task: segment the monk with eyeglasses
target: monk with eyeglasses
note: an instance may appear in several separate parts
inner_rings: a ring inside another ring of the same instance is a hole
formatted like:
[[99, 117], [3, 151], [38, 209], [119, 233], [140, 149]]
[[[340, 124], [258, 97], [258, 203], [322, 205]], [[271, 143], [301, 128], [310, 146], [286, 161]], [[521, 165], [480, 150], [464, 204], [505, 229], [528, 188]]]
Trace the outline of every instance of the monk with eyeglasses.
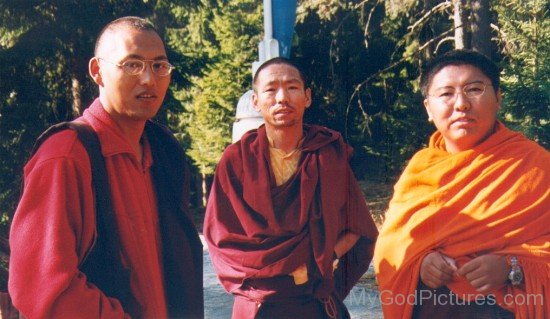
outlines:
[[[10, 238], [11, 249], [9, 291], [15, 305], [26, 318], [91, 318], [203, 318], [202, 265], [202, 245], [188, 214], [186, 202], [188, 177], [186, 173], [184, 153], [174, 136], [164, 127], [151, 120], [161, 107], [170, 82], [170, 75], [174, 67], [169, 63], [163, 41], [152, 24], [138, 17], [124, 17], [111, 22], [99, 34], [93, 58], [89, 61], [89, 73], [99, 88], [99, 96], [74, 123], [87, 127], [97, 134], [106, 170], [107, 184], [94, 188], [99, 166], [91, 167], [91, 159], [74, 129], [61, 130], [45, 140], [25, 167], [23, 193], [12, 223]], [[106, 198], [110, 199], [112, 211], [99, 208]], [[108, 188], [106, 196], [98, 198], [101, 188]]]
[[435, 58], [421, 73], [421, 86], [428, 118], [438, 129], [431, 137], [428, 146], [414, 155], [397, 182], [375, 250], [375, 261], [383, 310], [385, 318], [550, 318], [550, 174], [550, 153], [521, 134], [510, 130], [496, 118], [502, 102], [498, 67], [486, 57], [476, 52], [456, 50]]

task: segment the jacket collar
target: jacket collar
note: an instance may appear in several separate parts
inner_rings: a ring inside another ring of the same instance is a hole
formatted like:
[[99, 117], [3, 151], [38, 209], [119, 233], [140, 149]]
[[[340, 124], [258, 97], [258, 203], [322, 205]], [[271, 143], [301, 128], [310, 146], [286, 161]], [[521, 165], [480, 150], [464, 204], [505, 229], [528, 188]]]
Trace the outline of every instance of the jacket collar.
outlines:
[[[104, 157], [109, 157], [114, 155], [126, 153], [132, 155], [137, 162], [138, 158], [126, 137], [116, 123], [104, 108], [99, 99], [97, 97], [87, 110], [86, 108], [82, 117], [85, 121], [91, 125], [98, 135], [101, 145], [101, 150]], [[152, 157], [150, 147], [145, 134], [143, 134], [142, 137], [144, 149], [144, 159], [143, 164], [144, 168], [150, 167], [152, 164]]]

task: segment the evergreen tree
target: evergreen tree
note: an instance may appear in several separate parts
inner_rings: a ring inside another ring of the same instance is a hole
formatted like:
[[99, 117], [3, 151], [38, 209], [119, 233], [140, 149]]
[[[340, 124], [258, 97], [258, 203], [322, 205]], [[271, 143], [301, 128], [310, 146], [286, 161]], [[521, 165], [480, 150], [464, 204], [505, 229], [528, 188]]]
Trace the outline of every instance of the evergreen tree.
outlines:
[[497, 2], [496, 8], [499, 14], [499, 39], [504, 57], [503, 63], [504, 69], [502, 78], [503, 94], [502, 112], [507, 123], [549, 149], [550, 147], [550, 10], [550, 2], [543, 0], [531, 0], [529, 1], [515, 1]]
[[180, 131], [185, 132], [183, 138], [189, 141], [188, 154], [194, 162], [201, 176], [202, 182], [203, 206], [206, 202], [208, 185], [207, 180], [211, 177], [224, 149], [231, 141], [231, 128], [238, 100], [251, 86], [251, 64], [257, 57], [257, 46], [261, 38], [262, 14], [260, 2], [252, 0], [236, 0], [228, 2], [221, 0], [213, 4], [205, 3], [202, 9], [190, 16], [190, 28], [179, 33], [180, 46], [185, 48], [187, 55], [205, 58], [208, 62], [201, 75], [190, 78], [193, 86], [190, 90], [182, 90], [176, 95], [184, 101], [185, 112], [179, 115]]
[[[22, 169], [36, 137], [49, 125], [78, 116], [97, 94], [95, 85], [87, 75], [88, 60], [92, 57], [95, 38], [103, 26], [116, 18], [127, 15], [135, 15], [150, 19], [159, 29], [161, 36], [168, 30], [185, 22], [176, 15], [178, 11], [189, 10], [199, 4], [197, 0], [168, 1], [164, 0], [128, 0], [106, 1], [91, 0], [85, 2], [73, 0], [39, 1], [22, 1], [0, 0], [0, 84], [0, 213], [6, 221], [6, 216], [14, 211], [20, 187]], [[173, 80], [180, 85], [185, 83], [182, 79], [197, 68], [196, 61], [187, 58], [168, 47], [169, 54], [180, 71], [174, 74]], [[168, 95], [167, 104], [173, 108], [178, 106]], [[165, 110], [160, 116], [166, 115]]]
[[326, 125], [343, 133], [346, 140], [355, 150], [351, 165], [361, 180], [364, 176], [369, 179], [380, 177], [392, 179], [401, 169], [404, 161], [426, 140], [429, 129], [415, 82], [417, 75], [416, 62], [419, 44], [417, 35], [410, 36], [407, 29], [413, 17], [404, 17], [397, 12], [392, 13], [390, 3], [376, 2], [355, 1], [344, 6], [332, 0], [319, 1], [303, 1], [299, 7], [296, 56], [305, 66], [305, 72], [311, 80], [314, 97], [313, 107], [306, 112], [306, 119], [311, 122]]

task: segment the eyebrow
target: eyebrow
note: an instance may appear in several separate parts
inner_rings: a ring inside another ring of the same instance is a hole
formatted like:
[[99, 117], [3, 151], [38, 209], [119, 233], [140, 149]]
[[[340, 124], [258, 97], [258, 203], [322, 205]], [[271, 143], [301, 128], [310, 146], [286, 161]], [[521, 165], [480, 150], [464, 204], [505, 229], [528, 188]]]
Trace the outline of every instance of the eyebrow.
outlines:
[[[135, 54], [131, 54], [127, 56], [123, 59], [132, 59], [147, 60], [143, 58], [145, 57]], [[157, 61], [155, 60], [168, 60], [167, 56], [164, 55], [160, 55], [156, 57], [151, 60]]]
[[[303, 84], [301, 80], [298, 78], [293, 78], [286, 80], [282, 81], [282, 83], [287, 84]], [[266, 86], [273, 85], [275, 83], [281, 82], [278, 80], [272, 80], [268, 82], [267, 81]]]
[[[455, 87], [451, 85], [447, 85], [449, 86], [434, 87], [433, 89], [437, 90], [440, 89], [452, 88], [454, 89]], [[475, 81], [468, 82], [463, 85], [463, 86], [476, 83], [485, 83], [484, 81], [480, 80], [473, 80]]]

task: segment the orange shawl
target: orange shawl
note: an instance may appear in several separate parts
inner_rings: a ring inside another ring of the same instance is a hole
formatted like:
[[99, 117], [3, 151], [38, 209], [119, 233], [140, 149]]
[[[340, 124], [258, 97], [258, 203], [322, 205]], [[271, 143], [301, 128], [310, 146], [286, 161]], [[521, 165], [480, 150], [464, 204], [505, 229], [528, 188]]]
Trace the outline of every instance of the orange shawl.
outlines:
[[[490, 253], [517, 255], [524, 272], [524, 284], [521, 288], [508, 286], [493, 292], [499, 305], [515, 313], [516, 318], [550, 318], [550, 153], [535, 143], [497, 123], [495, 133], [475, 148], [455, 154], [446, 153], [442, 135], [438, 131], [432, 135], [428, 148], [419, 151], [411, 160], [397, 183], [375, 251], [375, 260], [384, 314], [386, 318], [411, 318], [414, 303], [403, 302], [403, 297], [414, 295], [418, 283], [421, 260], [431, 251], [438, 251], [455, 259], [459, 267], [476, 256]], [[459, 296], [480, 294], [464, 279], [458, 279], [447, 286]]]

